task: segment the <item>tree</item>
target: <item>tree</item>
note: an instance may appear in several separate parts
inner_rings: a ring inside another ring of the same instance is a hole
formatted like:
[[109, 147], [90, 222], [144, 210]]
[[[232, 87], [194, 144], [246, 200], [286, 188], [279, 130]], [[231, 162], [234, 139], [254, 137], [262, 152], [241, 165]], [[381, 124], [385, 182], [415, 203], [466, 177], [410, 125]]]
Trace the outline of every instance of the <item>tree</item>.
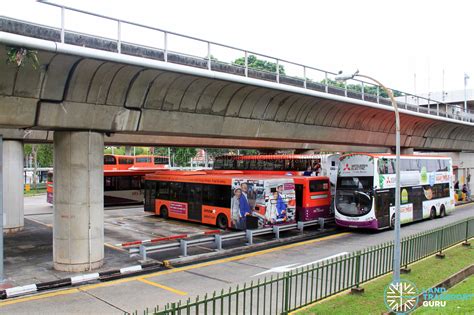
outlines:
[[[377, 94], [377, 86], [369, 85], [364, 85], [364, 94], [378, 95]], [[327, 80], [327, 85], [337, 87], [342, 89], [346, 88], [344, 82], [328, 79]], [[362, 92], [362, 85], [360, 84], [347, 84], [347, 89], [351, 91], [354, 91], [360, 93]], [[385, 90], [384, 89], [380, 87], [379, 92], [381, 97], [387, 98], [389, 97]], [[395, 98], [396, 97], [403, 95], [400, 91], [392, 90]], [[326, 84], [326, 79], [325, 79], [321, 81], [322, 84]]]
[[172, 166], [180, 166], [184, 167], [190, 164], [190, 159], [195, 157], [198, 151], [194, 148], [171, 148], [171, 153], [172, 157], [174, 160], [174, 165]]
[[[254, 55], [249, 55], [247, 60], [248, 66], [248, 67], [253, 69], [266, 71], [269, 72], [276, 73], [276, 63], [263, 60], [259, 59]], [[241, 58], [236, 59], [233, 63], [237, 65], [244, 66], [245, 66], [245, 57], [241, 57]], [[279, 72], [281, 75], [285, 75], [285, 70], [283, 66], [279, 64]]]

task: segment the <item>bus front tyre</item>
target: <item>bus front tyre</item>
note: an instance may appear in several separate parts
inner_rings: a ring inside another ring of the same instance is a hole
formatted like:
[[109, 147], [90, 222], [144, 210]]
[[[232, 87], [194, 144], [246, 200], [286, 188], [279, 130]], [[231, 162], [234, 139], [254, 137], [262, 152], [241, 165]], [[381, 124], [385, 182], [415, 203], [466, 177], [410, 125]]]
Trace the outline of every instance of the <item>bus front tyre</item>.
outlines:
[[436, 210], [433, 206], [430, 211], [430, 217], [428, 218], [432, 219], [435, 219], [436, 217]]
[[228, 221], [227, 217], [223, 214], [219, 214], [216, 221], [216, 224], [218, 228], [223, 230], [227, 229], [228, 225]]
[[166, 219], [167, 217], [168, 219], [168, 211], [167, 207], [164, 206], [160, 208], [160, 213], [161, 217]]

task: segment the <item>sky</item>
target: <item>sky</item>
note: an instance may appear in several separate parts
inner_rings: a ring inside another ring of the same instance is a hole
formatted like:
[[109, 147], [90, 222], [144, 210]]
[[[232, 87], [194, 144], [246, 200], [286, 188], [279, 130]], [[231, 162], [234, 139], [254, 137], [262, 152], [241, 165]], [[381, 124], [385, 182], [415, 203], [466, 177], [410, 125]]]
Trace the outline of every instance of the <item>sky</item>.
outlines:
[[[184, 34], [333, 72], [339, 71], [352, 72], [359, 68], [361, 73], [375, 78], [391, 88], [415, 94], [464, 89], [464, 72], [473, 77], [467, 81], [467, 89], [474, 88], [473, 27], [471, 22], [474, 11], [474, 1], [378, 0], [299, 1], [261, 0], [222, 1], [200, 0], [147, 1], [143, 0], [55, 0], [49, 2], [60, 3], [72, 7]], [[60, 26], [59, 9], [30, 0], [0, 0], [2, 15], [54, 26]], [[116, 37], [116, 23], [92, 17], [66, 12], [66, 28], [103, 36]], [[164, 40], [161, 33], [130, 27], [122, 27], [123, 40], [162, 48]], [[181, 40], [171, 35], [168, 39], [169, 48], [199, 56], [207, 55], [207, 44]], [[212, 47], [211, 54], [220, 60], [226, 61], [241, 56], [241, 52]], [[290, 74], [302, 76], [302, 68], [282, 63]], [[307, 74], [318, 80], [320, 75], [315, 72]]]

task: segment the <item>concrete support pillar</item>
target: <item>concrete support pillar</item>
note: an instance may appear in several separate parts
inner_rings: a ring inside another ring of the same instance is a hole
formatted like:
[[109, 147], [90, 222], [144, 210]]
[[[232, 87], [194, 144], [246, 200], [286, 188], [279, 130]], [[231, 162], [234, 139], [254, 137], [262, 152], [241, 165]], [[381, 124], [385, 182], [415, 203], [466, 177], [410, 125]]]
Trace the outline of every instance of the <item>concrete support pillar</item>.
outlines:
[[11, 141], [7, 140], [3, 142], [3, 175], [4, 181], [3, 188], [4, 232], [9, 233], [13, 233], [22, 230], [24, 226], [24, 208], [23, 193], [24, 189], [23, 170], [23, 162], [24, 158], [23, 153], [23, 143], [20, 141]]
[[104, 139], [103, 134], [94, 132], [55, 131], [54, 136], [54, 223], [53, 232], [53, 257], [55, 269], [65, 271], [83, 271], [98, 268], [103, 264], [104, 253], [103, 186], [103, 153]]

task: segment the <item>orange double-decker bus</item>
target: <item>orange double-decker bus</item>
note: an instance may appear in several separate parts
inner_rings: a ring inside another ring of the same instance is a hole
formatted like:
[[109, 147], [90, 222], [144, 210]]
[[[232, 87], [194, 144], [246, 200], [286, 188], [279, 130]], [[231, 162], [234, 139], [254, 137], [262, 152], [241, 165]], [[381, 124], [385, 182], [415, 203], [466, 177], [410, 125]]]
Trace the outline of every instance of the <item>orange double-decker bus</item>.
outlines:
[[[128, 205], [133, 204], [139, 204], [143, 203], [144, 195], [144, 175], [159, 170], [168, 168], [168, 157], [146, 155], [138, 156], [130, 156], [105, 154], [104, 157], [104, 206]], [[48, 172], [47, 189], [47, 202], [53, 205], [53, 172]]]
[[152, 211], [165, 218], [172, 218], [215, 225], [222, 229], [228, 228], [239, 229], [251, 229], [294, 221], [295, 215], [295, 196], [294, 183], [291, 177], [256, 175], [248, 175], [241, 172], [215, 172], [196, 171], [192, 172], [182, 171], [162, 171], [152, 174], [146, 174], [145, 179], [145, 211]]
[[144, 169], [148, 168], [159, 169], [165, 169], [169, 168], [169, 158], [166, 156], [143, 155], [142, 155], [133, 156], [134, 160], [133, 168], [139, 168]]

